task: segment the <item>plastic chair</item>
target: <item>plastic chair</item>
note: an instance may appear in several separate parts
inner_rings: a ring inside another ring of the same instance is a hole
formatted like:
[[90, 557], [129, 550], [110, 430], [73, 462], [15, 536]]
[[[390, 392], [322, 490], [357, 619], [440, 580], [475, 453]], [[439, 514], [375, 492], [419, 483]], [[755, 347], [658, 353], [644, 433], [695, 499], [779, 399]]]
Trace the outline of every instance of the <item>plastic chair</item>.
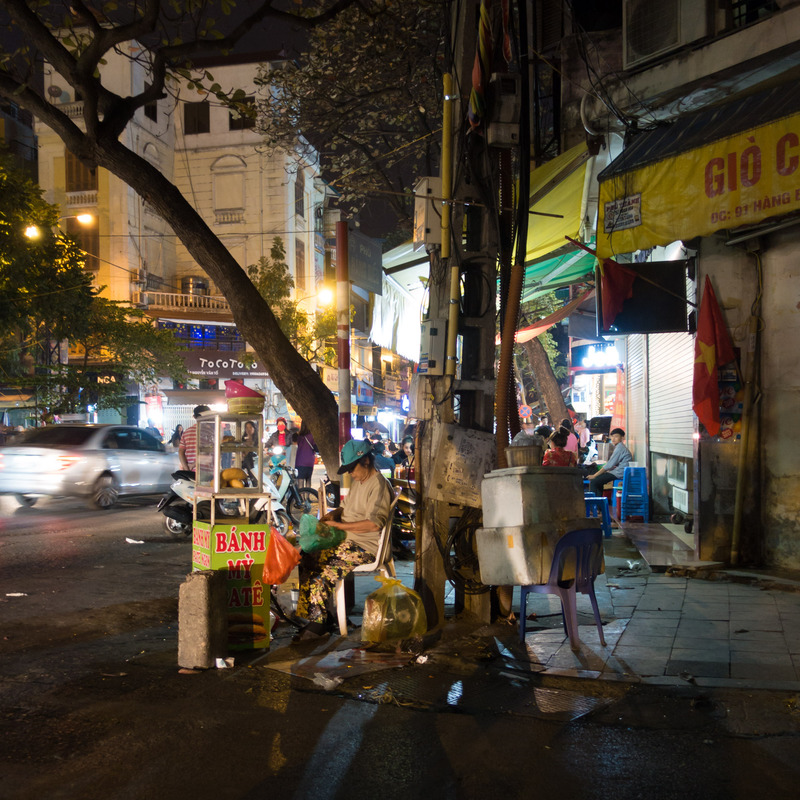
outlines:
[[[529, 593], [557, 594], [561, 602], [563, 623], [570, 640], [571, 648], [575, 651], [579, 646], [576, 600], [578, 592], [589, 595], [601, 644], [606, 645], [599, 611], [594, 589], [594, 582], [601, 567], [603, 548], [601, 531], [597, 529], [579, 529], [565, 534], [556, 544], [548, 583], [521, 586], [520, 601], [520, 620], [519, 625], [520, 641], [524, 643], [526, 628], [526, 613], [527, 597]], [[565, 564], [575, 564], [575, 578], [563, 580]]]
[[644, 467], [626, 467], [624, 471], [621, 496], [621, 508], [620, 521], [623, 522], [632, 517], [641, 517], [644, 522], [649, 522], [649, 501], [646, 470]]
[[[375, 572], [380, 571], [385, 577], [395, 577], [396, 575], [392, 553], [392, 526], [395, 507], [398, 501], [401, 489], [393, 488], [393, 500], [390, 506], [387, 522], [381, 532], [378, 543], [377, 554], [374, 561], [356, 566], [352, 572], [357, 573]], [[345, 577], [337, 582], [334, 593], [337, 617], [341, 636], [347, 635], [347, 612], [345, 596]]]
[[608, 500], [607, 497], [585, 496], [586, 516], [590, 518], [597, 518], [601, 519], [601, 528], [606, 539], [612, 537], [612, 531]]

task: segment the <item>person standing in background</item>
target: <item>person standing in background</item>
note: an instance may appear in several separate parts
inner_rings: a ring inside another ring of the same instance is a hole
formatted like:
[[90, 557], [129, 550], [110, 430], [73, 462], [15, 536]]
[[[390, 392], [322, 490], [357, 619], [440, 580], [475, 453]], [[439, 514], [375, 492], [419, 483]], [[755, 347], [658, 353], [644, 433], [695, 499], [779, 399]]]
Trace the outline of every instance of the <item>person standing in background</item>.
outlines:
[[266, 449], [269, 450], [276, 446], [287, 447], [294, 443], [294, 436], [297, 432], [296, 429], [290, 427], [284, 417], [278, 417], [276, 421], [276, 430], [271, 434], [266, 443]]
[[297, 449], [295, 460], [295, 466], [297, 473], [299, 486], [304, 487], [310, 486], [316, 458], [317, 446], [305, 420], [302, 420], [299, 431], [295, 436], [295, 442]]
[[568, 452], [574, 453], [577, 459], [579, 445], [579, 441], [573, 430], [571, 419], [564, 418], [560, 424], [560, 430], [565, 431], [567, 435], [567, 441], [564, 449]]
[[182, 425], [178, 424], [175, 428], [170, 438], [169, 443], [173, 451], [173, 452], [177, 452], [181, 441], [184, 429]]
[[[184, 431], [178, 449], [179, 458], [182, 469], [191, 471], [195, 471], [196, 459], [197, 433], [197, 422]], [[193, 411], [193, 417], [196, 420], [204, 413], [210, 410], [207, 405], [197, 405]]]

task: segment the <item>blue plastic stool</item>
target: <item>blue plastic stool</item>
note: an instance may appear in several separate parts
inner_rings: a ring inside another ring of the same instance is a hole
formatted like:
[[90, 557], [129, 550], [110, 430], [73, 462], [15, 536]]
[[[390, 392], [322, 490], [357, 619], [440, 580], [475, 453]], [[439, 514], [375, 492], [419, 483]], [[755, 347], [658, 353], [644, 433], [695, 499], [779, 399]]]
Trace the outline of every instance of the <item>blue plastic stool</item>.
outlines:
[[626, 467], [624, 471], [621, 500], [621, 510], [620, 521], [623, 522], [630, 517], [641, 516], [644, 522], [649, 522], [649, 501], [646, 470], [644, 467]]
[[606, 539], [612, 537], [611, 521], [608, 504], [608, 499], [605, 497], [585, 497], [586, 515], [589, 518], [601, 518], [601, 528]]

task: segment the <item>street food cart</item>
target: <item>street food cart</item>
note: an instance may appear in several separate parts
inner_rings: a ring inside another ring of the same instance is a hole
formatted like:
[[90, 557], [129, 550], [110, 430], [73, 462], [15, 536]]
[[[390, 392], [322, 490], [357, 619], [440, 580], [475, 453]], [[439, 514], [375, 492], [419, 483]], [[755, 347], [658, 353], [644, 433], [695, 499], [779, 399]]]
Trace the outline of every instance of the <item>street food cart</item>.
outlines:
[[[226, 413], [204, 414], [197, 422], [197, 449], [192, 561], [193, 570], [223, 570], [227, 576], [228, 650], [268, 648], [270, 636], [270, 586], [262, 586], [261, 575], [271, 533], [267, 513], [254, 512], [255, 501], [269, 502], [270, 495], [263, 491], [262, 475], [263, 453], [263, 421], [260, 413]], [[246, 422], [252, 422], [256, 429], [255, 443], [243, 442]], [[257, 516], [265, 521], [253, 524], [249, 521]]]

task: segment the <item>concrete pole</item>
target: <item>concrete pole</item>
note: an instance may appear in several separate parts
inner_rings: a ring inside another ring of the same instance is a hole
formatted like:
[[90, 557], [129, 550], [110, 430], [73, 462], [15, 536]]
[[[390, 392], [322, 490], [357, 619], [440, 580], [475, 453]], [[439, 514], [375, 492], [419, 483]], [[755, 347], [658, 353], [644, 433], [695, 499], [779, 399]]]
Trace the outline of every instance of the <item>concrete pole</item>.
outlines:
[[[339, 445], [340, 450], [351, 437], [351, 386], [350, 363], [350, 306], [348, 244], [348, 221], [338, 221], [336, 225], [336, 299], [338, 375]], [[350, 475], [346, 472], [341, 479], [341, 501], [349, 491]]]

